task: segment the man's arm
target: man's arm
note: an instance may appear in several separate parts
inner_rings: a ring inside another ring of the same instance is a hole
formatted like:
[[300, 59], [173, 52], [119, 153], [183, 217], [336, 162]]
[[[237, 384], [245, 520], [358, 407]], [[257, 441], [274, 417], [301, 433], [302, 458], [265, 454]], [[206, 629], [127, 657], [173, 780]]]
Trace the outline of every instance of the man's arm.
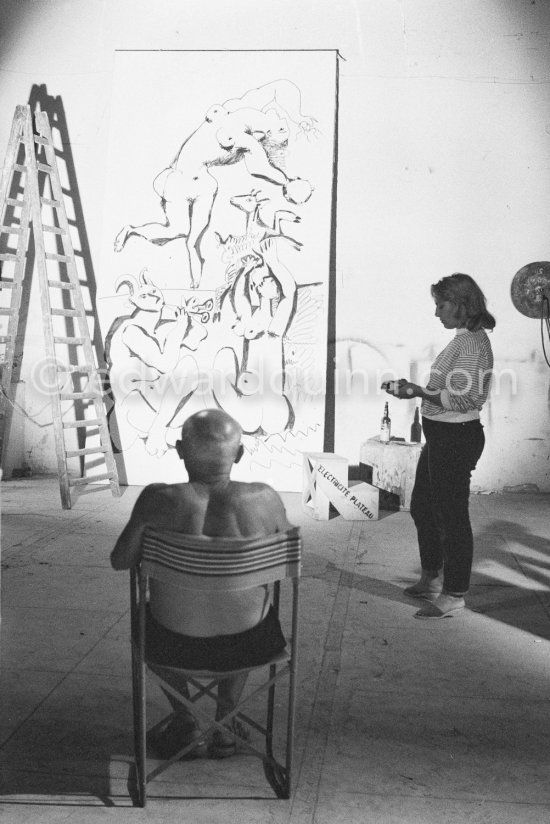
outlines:
[[142, 535], [145, 528], [154, 518], [159, 505], [155, 503], [156, 492], [166, 484], [157, 483], [149, 485], [142, 491], [135, 504], [129, 521], [119, 537], [110, 556], [111, 564], [115, 570], [131, 569], [140, 561]]
[[289, 522], [284, 504], [278, 492], [268, 485], [266, 485], [266, 494], [268, 498], [267, 505], [274, 516], [276, 529], [276, 532], [283, 532], [295, 526]]

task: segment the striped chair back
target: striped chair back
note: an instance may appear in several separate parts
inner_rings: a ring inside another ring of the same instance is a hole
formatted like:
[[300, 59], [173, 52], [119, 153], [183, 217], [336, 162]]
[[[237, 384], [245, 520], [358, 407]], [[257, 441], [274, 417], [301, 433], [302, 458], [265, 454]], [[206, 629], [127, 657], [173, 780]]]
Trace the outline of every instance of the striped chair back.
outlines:
[[288, 578], [296, 578], [300, 576], [302, 542], [299, 527], [294, 527], [286, 531], [267, 536], [243, 538], [223, 538], [168, 531], [156, 531], [151, 528], [145, 529], [142, 541], [142, 553], [141, 570], [147, 576], [182, 588], [215, 591], [227, 591], [251, 588]]

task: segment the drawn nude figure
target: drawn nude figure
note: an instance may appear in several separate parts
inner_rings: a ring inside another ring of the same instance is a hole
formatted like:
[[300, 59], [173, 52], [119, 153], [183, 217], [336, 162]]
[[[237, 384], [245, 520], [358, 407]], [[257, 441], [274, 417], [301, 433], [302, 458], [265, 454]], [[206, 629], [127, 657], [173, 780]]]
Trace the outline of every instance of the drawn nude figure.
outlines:
[[232, 290], [232, 302], [236, 317], [234, 333], [243, 338], [242, 357], [238, 357], [233, 347], [224, 347], [218, 353], [214, 362], [216, 381], [214, 397], [219, 406], [237, 419], [246, 434], [271, 435], [292, 427], [295, 418], [293, 408], [285, 393], [284, 335], [289, 326], [295, 309], [296, 283], [291, 273], [278, 259], [275, 239], [271, 239], [262, 256], [254, 254], [247, 256], [242, 269], [235, 279]]
[[277, 150], [286, 145], [289, 135], [288, 122], [279, 116], [280, 111], [301, 130], [314, 130], [315, 119], [302, 114], [300, 90], [289, 80], [278, 80], [247, 92], [240, 98], [235, 98], [209, 108], [202, 123], [183, 143], [172, 163], [155, 178], [152, 186], [160, 198], [164, 222], [150, 222], [137, 226], [126, 224], [117, 234], [114, 244], [115, 252], [121, 252], [130, 237], [137, 236], [160, 246], [177, 238], [184, 238], [189, 258], [192, 288], [197, 288], [201, 281], [203, 260], [200, 251], [201, 240], [209, 224], [219, 184], [213, 171], [219, 167], [244, 162], [249, 174], [281, 187], [284, 197], [291, 203], [303, 203], [311, 196], [312, 188], [308, 181], [297, 178], [289, 178], [276, 158]]
[[275, 210], [269, 223], [265, 222], [261, 210], [262, 204], [268, 202], [270, 198], [263, 198], [256, 189], [249, 193], [232, 196], [229, 203], [245, 213], [245, 231], [243, 235], [234, 236], [230, 235], [223, 239], [219, 233], [215, 232], [219, 245], [222, 249], [222, 262], [228, 264], [225, 273], [226, 283], [216, 289], [214, 318], [219, 319], [222, 303], [232, 286], [236, 276], [246, 259], [252, 254], [262, 256], [269, 246], [269, 239], [275, 237], [287, 242], [293, 248], [299, 252], [302, 245], [299, 241], [284, 234], [282, 226], [283, 221], [295, 223], [300, 223], [301, 218], [293, 212], [288, 210]]
[[131, 447], [138, 438], [144, 439], [147, 453], [161, 457], [169, 447], [167, 440], [167, 429], [181, 426], [183, 418], [179, 414], [197, 387], [199, 377], [197, 364], [190, 352], [195, 350], [208, 333], [200, 323], [196, 323], [185, 307], [170, 306], [166, 304], [162, 293], [154, 284], [146, 272], [142, 271], [138, 280], [126, 274], [117, 281], [116, 292], [125, 284], [128, 288], [128, 300], [134, 308], [132, 314], [116, 318], [106, 337], [105, 353], [117, 419], [123, 423], [120, 429], [120, 447], [123, 451]]

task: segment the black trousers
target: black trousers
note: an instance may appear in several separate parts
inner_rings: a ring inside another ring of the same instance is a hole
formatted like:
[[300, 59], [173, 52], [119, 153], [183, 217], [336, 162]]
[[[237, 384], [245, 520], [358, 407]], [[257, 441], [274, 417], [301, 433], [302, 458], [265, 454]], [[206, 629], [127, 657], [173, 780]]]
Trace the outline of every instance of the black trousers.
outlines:
[[478, 419], [464, 423], [446, 423], [423, 418], [423, 426], [426, 442], [419, 459], [411, 502], [411, 515], [416, 525], [422, 570], [434, 571], [443, 568], [443, 590], [448, 593], [464, 594], [469, 587], [473, 555], [473, 538], [469, 514], [470, 478], [485, 445], [483, 427]]
[[156, 621], [147, 605], [146, 616], [146, 655], [149, 662], [162, 666], [170, 666], [194, 669], [212, 669], [218, 671], [224, 671], [259, 665], [269, 661], [271, 657], [285, 649], [286, 642], [273, 606], [271, 606], [263, 620], [256, 626], [240, 633], [205, 637], [188, 636], [171, 631]]

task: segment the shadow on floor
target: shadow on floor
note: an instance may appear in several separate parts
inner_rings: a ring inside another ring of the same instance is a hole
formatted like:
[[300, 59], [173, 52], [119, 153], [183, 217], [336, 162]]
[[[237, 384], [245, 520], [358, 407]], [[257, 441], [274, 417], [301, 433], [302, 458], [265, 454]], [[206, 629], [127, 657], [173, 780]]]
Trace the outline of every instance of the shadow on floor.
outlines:
[[[515, 522], [504, 520], [494, 520], [475, 535], [474, 570], [472, 584], [467, 600], [469, 609], [488, 616], [492, 619], [550, 641], [550, 625], [547, 620], [550, 615], [550, 541]], [[336, 582], [340, 585], [397, 603], [414, 605], [421, 602], [403, 595], [405, 581], [396, 583], [344, 569], [329, 561], [322, 569], [313, 569], [307, 577]], [[500, 560], [486, 551], [494, 542], [495, 536], [505, 542], [502, 566], [502, 577], [496, 574]], [[522, 587], [510, 581], [510, 567], [503, 562], [512, 559], [518, 567], [513, 573], [524, 580], [526, 585]], [[492, 561], [496, 573], [475, 569], [476, 564], [482, 566], [485, 561]], [[508, 543], [522, 545], [508, 547]]]
[[[94, 774], [90, 776], [90, 764], [86, 761], [87, 753], [81, 753], [82, 765], [80, 771], [78, 765], [78, 748], [73, 747], [67, 757], [67, 762], [56, 767], [49, 766], [47, 762], [38, 765], [32, 757], [19, 767], [16, 763], [11, 763], [9, 767], [2, 767], [2, 788], [0, 797], [2, 805], [8, 804], [13, 799], [12, 803], [35, 804], [39, 806], [47, 805], [107, 807], [119, 806], [113, 801], [113, 790], [110, 772], [112, 753], [105, 751], [95, 754], [94, 767]], [[18, 735], [17, 748], [19, 752], [33, 753], [33, 742], [22, 740]], [[122, 798], [126, 804], [131, 804], [131, 787], [128, 780], [119, 782], [127, 786]], [[51, 754], [54, 761], [58, 761], [61, 756], [60, 749], [57, 744], [52, 744]], [[9, 753], [9, 743], [4, 747]], [[127, 774], [130, 775], [130, 763]]]

